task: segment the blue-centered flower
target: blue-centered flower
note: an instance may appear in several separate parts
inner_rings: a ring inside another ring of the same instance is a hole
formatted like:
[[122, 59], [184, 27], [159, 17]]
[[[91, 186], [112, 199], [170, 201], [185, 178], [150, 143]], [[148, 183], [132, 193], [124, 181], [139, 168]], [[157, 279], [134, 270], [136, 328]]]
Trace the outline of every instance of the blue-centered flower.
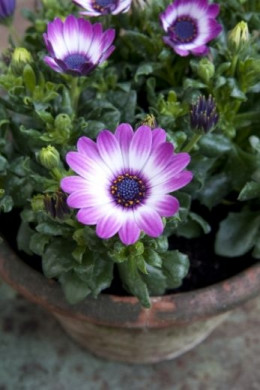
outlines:
[[120, 13], [124, 13], [128, 11], [131, 5], [132, 0], [73, 0], [74, 2], [75, 3], [85, 9], [85, 11], [81, 12], [81, 14], [89, 16], [96, 16], [108, 14], [112, 14], [115, 15]]
[[45, 41], [46, 46], [50, 54], [44, 58], [45, 63], [57, 72], [66, 73], [79, 76], [86, 75], [91, 71], [99, 64], [103, 62], [108, 58], [115, 48], [112, 44], [115, 37], [115, 29], [109, 29], [103, 32], [101, 23], [97, 23], [92, 25], [89, 21], [69, 15], [63, 22], [58, 18], [48, 24], [47, 31], [43, 36]]
[[179, 203], [177, 199], [169, 194], [187, 185], [192, 180], [192, 172], [185, 170], [190, 161], [190, 156], [186, 153], [180, 153], [174, 154], [174, 148], [172, 144], [166, 141], [166, 132], [162, 129], [158, 128], [151, 130], [149, 126], [142, 125], [134, 132], [130, 124], [124, 123], [118, 126], [114, 134], [107, 130], [101, 131], [98, 135], [96, 143], [87, 137], [81, 137], [77, 144], [77, 152], [69, 152], [65, 158], [70, 167], [77, 175], [63, 178], [61, 182], [61, 189], [70, 194], [67, 201], [69, 207], [80, 209], [77, 214], [78, 221], [87, 225], [96, 225], [96, 233], [101, 238], [107, 239], [118, 233], [122, 242], [127, 245], [134, 244], [139, 238], [141, 231], [152, 237], [157, 237], [162, 234], [164, 227], [162, 217], [171, 217], [178, 211]]
[[13, 15], [16, 5], [16, 0], [0, 0], [0, 22], [5, 22], [7, 19]]
[[176, 53], [182, 56], [187, 56], [190, 52], [195, 55], [206, 55], [209, 50], [206, 44], [219, 35], [222, 30], [221, 26], [215, 19], [219, 12], [219, 5], [215, 4], [208, 4], [208, 0], [177, 0], [166, 8], [166, 10], [160, 16], [162, 26], [168, 35], [162, 38], [166, 44], [173, 48]]

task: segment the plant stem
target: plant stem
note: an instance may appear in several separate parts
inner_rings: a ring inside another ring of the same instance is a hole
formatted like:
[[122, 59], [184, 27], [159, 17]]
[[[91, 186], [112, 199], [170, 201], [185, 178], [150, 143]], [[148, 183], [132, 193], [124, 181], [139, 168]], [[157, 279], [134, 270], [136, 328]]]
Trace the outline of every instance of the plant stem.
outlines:
[[8, 28], [10, 37], [12, 42], [15, 46], [19, 46], [20, 44], [20, 39], [16, 31], [12, 22], [9, 25], [8, 23]]
[[238, 55], [234, 55], [232, 59], [230, 72], [232, 77], [233, 76], [235, 75], [235, 74], [238, 61]]
[[200, 139], [202, 136], [202, 134], [194, 134], [190, 141], [188, 143], [183, 149], [182, 152], [190, 152]]
[[77, 77], [73, 77], [71, 81], [70, 88], [70, 94], [71, 102], [71, 106], [75, 114], [77, 113], [79, 97], [80, 97], [80, 89], [78, 84], [79, 78]]

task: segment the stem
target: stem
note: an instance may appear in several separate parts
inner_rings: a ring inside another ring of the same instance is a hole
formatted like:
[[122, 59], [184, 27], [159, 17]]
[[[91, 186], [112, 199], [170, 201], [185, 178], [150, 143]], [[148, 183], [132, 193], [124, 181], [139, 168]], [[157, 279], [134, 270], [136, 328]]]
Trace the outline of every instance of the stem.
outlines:
[[232, 77], [233, 76], [235, 75], [235, 74], [238, 61], [238, 55], [234, 55], [232, 59], [230, 72]]
[[182, 152], [190, 152], [200, 139], [202, 136], [202, 134], [194, 134], [190, 141], [188, 143], [183, 149]]
[[78, 106], [78, 103], [80, 95], [80, 89], [78, 84], [79, 78], [77, 77], [73, 77], [71, 81], [70, 90], [71, 105], [75, 113], [76, 114]]
[[8, 24], [8, 28], [10, 37], [12, 41], [15, 44], [13, 45], [19, 46], [20, 44], [20, 39], [14, 27], [13, 23], [9, 23], [11, 24]]

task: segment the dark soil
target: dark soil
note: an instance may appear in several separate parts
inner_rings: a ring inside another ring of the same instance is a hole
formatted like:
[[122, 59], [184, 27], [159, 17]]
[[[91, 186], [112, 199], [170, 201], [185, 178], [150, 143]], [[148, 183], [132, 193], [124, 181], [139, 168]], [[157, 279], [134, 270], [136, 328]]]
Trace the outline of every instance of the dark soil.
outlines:
[[[202, 288], [221, 281], [233, 276], [247, 268], [256, 262], [249, 253], [243, 256], [236, 258], [226, 258], [218, 256], [214, 253], [214, 237], [219, 225], [219, 222], [225, 218], [228, 212], [230, 212], [230, 206], [226, 210], [224, 206], [219, 206], [211, 211], [195, 203], [193, 210], [199, 213], [211, 225], [212, 229], [211, 233], [194, 239], [187, 239], [175, 236], [171, 236], [169, 242], [169, 248], [178, 250], [188, 255], [190, 260], [190, 270], [181, 287], [177, 289], [168, 292], [168, 293], [177, 292], [183, 292]], [[0, 217], [0, 231], [10, 245], [18, 253], [20, 258], [35, 269], [42, 272], [41, 262], [41, 258], [37, 256], [29, 256], [22, 252], [17, 251], [16, 237], [19, 226], [20, 220], [18, 212], [13, 212], [7, 215], [3, 214]], [[117, 270], [115, 269], [114, 279], [110, 288], [103, 292], [118, 295], [129, 295], [121, 286]]]

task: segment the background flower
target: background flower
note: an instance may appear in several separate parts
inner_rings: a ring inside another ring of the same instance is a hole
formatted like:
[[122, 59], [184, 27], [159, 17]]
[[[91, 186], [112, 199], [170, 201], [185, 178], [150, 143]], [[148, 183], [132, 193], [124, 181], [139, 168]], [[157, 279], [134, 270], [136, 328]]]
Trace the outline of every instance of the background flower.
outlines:
[[209, 50], [206, 43], [215, 38], [222, 30], [221, 26], [215, 19], [219, 12], [219, 5], [215, 4], [208, 4], [208, 0], [176, 0], [173, 4], [169, 5], [165, 11], [160, 16], [162, 25], [167, 34], [164, 38], [164, 42], [173, 48], [176, 53], [182, 56], [187, 56], [190, 52], [195, 55], [203, 55], [207, 54]]
[[81, 14], [91, 16], [96, 16], [108, 14], [112, 14], [115, 15], [120, 13], [124, 13], [128, 11], [131, 5], [132, 0], [73, 0], [76, 4], [84, 8], [86, 11], [81, 12]]
[[73, 15], [69, 15], [63, 23], [58, 17], [53, 22], [49, 23], [47, 31], [44, 35], [45, 44], [51, 56], [46, 56], [44, 59], [45, 63], [57, 72], [62, 72], [77, 75], [86, 75], [98, 65], [107, 59], [113, 51], [115, 47], [111, 45], [115, 36], [115, 32], [112, 28], [103, 32], [101, 23], [97, 23], [93, 25], [88, 21], [81, 18], [77, 19]]
[[77, 146], [78, 152], [69, 152], [66, 157], [68, 165], [80, 176], [72, 176], [64, 178], [61, 182], [61, 186], [64, 191], [70, 194], [67, 201], [69, 206], [80, 209], [76, 216], [79, 222], [88, 225], [97, 225], [96, 230], [98, 237], [107, 239], [118, 233], [122, 242], [127, 245], [135, 243], [138, 239], [141, 231], [152, 237], [157, 237], [162, 234], [164, 228], [161, 216], [170, 217], [178, 211], [179, 203], [177, 199], [167, 193], [175, 191], [189, 183], [192, 178], [191, 172], [184, 170], [190, 160], [190, 156], [186, 153], [173, 154], [174, 150], [173, 145], [166, 141], [166, 134], [164, 130], [158, 128], [153, 130], [147, 126], [141, 126], [134, 132], [129, 124], [122, 124], [117, 127], [115, 135], [107, 130], [100, 132], [95, 143], [87, 137], [80, 137]]
[[16, 0], [0, 0], [0, 22], [3, 21], [11, 16], [14, 12], [16, 5]]

